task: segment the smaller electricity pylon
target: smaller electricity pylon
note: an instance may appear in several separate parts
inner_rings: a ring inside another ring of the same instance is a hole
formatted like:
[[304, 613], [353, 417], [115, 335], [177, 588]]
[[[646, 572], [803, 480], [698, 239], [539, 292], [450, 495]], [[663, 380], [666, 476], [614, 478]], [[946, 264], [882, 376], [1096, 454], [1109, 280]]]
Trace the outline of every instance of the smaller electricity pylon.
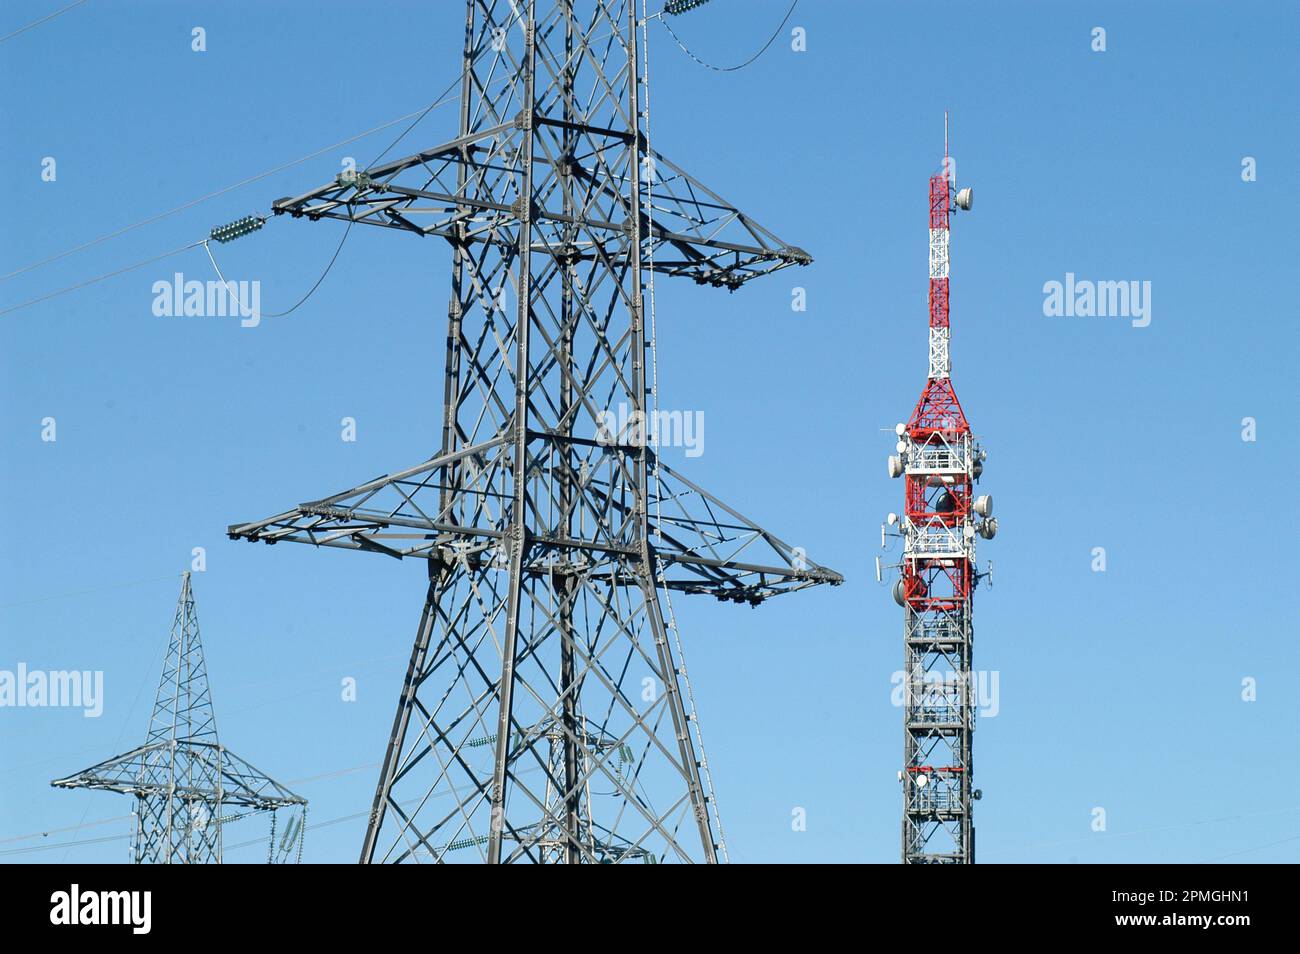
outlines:
[[[307, 802], [222, 746], [219, 742], [189, 572], [185, 573], [146, 742], [141, 746], [50, 784], [59, 788], [93, 788], [135, 795], [131, 852], [133, 863], [222, 864], [225, 826], [249, 817], [269, 823], [268, 863], [295, 863], [301, 860]], [[289, 819], [277, 839], [277, 815], [283, 811]]]

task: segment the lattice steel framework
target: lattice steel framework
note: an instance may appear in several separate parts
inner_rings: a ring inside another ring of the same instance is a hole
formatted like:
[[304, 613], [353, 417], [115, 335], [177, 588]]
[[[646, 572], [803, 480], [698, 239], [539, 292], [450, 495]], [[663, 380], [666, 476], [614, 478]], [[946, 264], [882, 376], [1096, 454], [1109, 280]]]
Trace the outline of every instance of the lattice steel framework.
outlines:
[[[301, 860], [306, 802], [223, 746], [219, 741], [189, 572], [184, 577], [145, 744], [51, 784], [56, 787], [99, 789], [135, 795], [130, 855], [136, 864], [206, 864], [223, 862], [224, 830], [230, 823], [252, 817], [269, 824], [268, 860], [274, 864]], [[276, 823], [280, 812], [287, 816], [287, 825], [277, 834]]]
[[379, 778], [360, 861], [646, 862], [719, 860], [716, 809], [667, 604], [671, 590], [755, 605], [778, 593], [842, 580], [659, 461], [646, 432], [655, 412], [647, 328], [647, 275], [653, 272], [735, 290], [754, 277], [809, 260], [648, 146], [636, 0], [467, 0], [459, 134], [442, 145], [350, 175], [272, 206], [275, 213], [372, 225], [449, 243], [452, 262], [440, 450], [431, 460], [263, 520], [230, 526], [232, 538], [303, 543], [428, 560], [428, 592]]
[[930, 274], [929, 373], [923, 392], [907, 424], [898, 424], [897, 456], [889, 458], [890, 477], [905, 477], [905, 507], [897, 522], [904, 552], [893, 595], [905, 613], [904, 723], [905, 727], [904, 766], [899, 776], [903, 791], [902, 856], [903, 863], [974, 863], [973, 802], [980, 794], [973, 786], [973, 736], [978, 700], [973, 661], [972, 596], [982, 575], [976, 569], [975, 537], [992, 538], [997, 530], [990, 497], [973, 495], [987, 455], [975, 440], [951, 382], [949, 348], [949, 219], [955, 197], [960, 207], [970, 208], [969, 191], [954, 195], [946, 152], [943, 172], [931, 177], [929, 185]]

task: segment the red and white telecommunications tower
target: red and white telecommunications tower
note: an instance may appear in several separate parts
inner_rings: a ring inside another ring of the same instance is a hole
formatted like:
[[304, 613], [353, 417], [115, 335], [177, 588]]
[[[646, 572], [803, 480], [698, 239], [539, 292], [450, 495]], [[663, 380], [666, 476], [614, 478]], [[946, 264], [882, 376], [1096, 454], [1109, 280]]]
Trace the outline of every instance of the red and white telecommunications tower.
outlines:
[[974, 863], [972, 804], [981, 794], [973, 788], [972, 740], [978, 697], [972, 662], [972, 595], [983, 575], [976, 568], [975, 537], [992, 539], [997, 530], [990, 496], [973, 495], [986, 455], [975, 440], [951, 382], [949, 348], [949, 212], [971, 209], [972, 189], [955, 189], [945, 127], [945, 166], [929, 182], [929, 376], [908, 423], [896, 425], [897, 453], [888, 460], [890, 478], [905, 477], [904, 513], [888, 515], [888, 528], [882, 525], [882, 547], [891, 535], [902, 539], [903, 551], [893, 595], [905, 612], [904, 720], [905, 724], [904, 764], [899, 776], [903, 791], [902, 856], [903, 863]]

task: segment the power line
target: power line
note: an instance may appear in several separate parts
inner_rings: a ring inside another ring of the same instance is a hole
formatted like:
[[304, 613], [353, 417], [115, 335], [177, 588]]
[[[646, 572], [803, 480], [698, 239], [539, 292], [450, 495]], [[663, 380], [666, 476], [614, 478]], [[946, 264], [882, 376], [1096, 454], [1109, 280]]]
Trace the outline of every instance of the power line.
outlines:
[[377, 768], [381, 766], [382, 762], [375, 761], [315, 775], [290, 780], [284, 784], [296, 786], [317, 781], [327, 780], [371, 768]]
[[[280, 318], [290, 315], [309, 299], [321, 285], [333, 267], [339, 256], [351, 230], [354, 221], [350, 219], [345, 230], [329, 261], [320, 275], [308, 291], [292, 306], [285, 311], [264, 313], [262, 317]], [[233, 284], [226, 280], [211, 250], [210, 244], [205, 241], [203, 246], [213, 267], [224, 286], [228, 288]], [[231, 297], [235, 299], [237, 305], [242, 306], [232, 291]]]
[[45, 295], [16, 304], [0, 310], [0, 316], [37, 304], [79, 289], [140, 268], [144, 266], [176, 255], [184, 251], [203, 245], [206, 240], [200, 240], [176, 248], [81, 282], [63, 288]]
[[[77, 825], [44, 830], [0, 839], [0, 845], [37, 838], [42, 838], [54, 833], [77, 831], [81, 829], [131, 819], [132, 815], [113, 816], [87, 822], [83, 820]], [[326, 780], [370, 768], [378, 767], [381, 763], [371, 762], [316, 775], [287, 781], [285, 785], [299, 785], [316, 781]], [[71, 847], [76, 845], [96, 843], [100, 841], [126, 838], [130, 835], [119, 835], [109, 839], [78, 839], [46, 845], [15, 848], [0, 850], [0, 855], [13, 854], [36, 850], [51, 850], [61, 847]], [[308, 827], [322, 827], [332, 823], [327, 821]]]
[[394, 147], [404, 139], [433, 109], [447, 101], [450, 94], [463, 80], [466, 71], [462, 70], [461, 74], [455, 78], [441, 94], [421, 112], [407, 128], [371, 161], [370, 166], [374, 165], [381, 159]]
[[[46, 845], [36, 845], [0, 850], [0, 856], [23, 854], [129, 839], [130, 835], [125, 834], [89, 839], [78, 839]], [[0, 844], [36, 837], [42, 837], [51, 833], [130, 819], [131, 815], [103, 819], [74, 826], [17, 836], [2, 840]], [[311, 831], [366, 817], [371, 813], [366, 810], [306, 825], [303, 831]], [[293, 784], [326, 779], [367, 768], [376, 767], [382, 763], [373, 762], [285, 783]], [[230, 851], [265, 842], [265, 837], [227, 846], [223, 850]], [[529, 774], [544, 770], [541, 766], [529, 766], [520, 770], [518, 774]], [[402, 804], [411, 804], [424, 799], [412, 797]], [[432, 797], [444, 797], [453, 792], [444, 792]], [[452, 791], [460, 790], [454, 786]]]
[[[266, 313], [264, 317], [278, 318], [290, 315], [309, 299], [321, 285], [334, 266], [350, 233], [354, 220], [349, 218], [346, 228], [329, 261], [319, 277], [307, 292], [292, 306], [285, 311]], [[419, 113], [407, 128], [403, 131], [369, 163], [368, 168], [372, 167], [400, 142], [436, 107], [447, 101], [450, 94], [465, 76], [463, 70], [435, 100]], [[203, 246], [214, 269], [224, 285], [229, 286], [211, 250], [210, 244], [204, 241]]]
[[0, 844], [4, 844], [41, 837], [47, 837], [51, 834], [79, 830], [80, 828], [91, 827], [130, 819], [132, 816], [128, 814], [101, 819], [89, 822], [83, 822], [75, 826], [67, 826], [0, 839]]
[[[463, 71], [437, 98], [424, 108], [322, 149], [306, 156], [213, 192], [63, 252], [0, 277], [1, 281], [62, 258], [194, 206], [202, 202], [273, 174], [284, 169], [414, 116], [414, 120], [371, 162], [371, 167], [404, 138], [436, 107], [444, 104], [464, 75]], [[198, 246], [202, 245], [223, 283], [228, 285], [209, 248], [208, 241], [204, 239], [149, 258], [110, 272], [0, 310], [0, 316], [25, 308], [136, 269]], [[285, 317], [294, 312], [312, 296], [325, 280], [339, 257], [353, 224], [351, 219], [327, 265], [311, 287], [293, 306], [282, 312], [267, 313], [265, 317]]]
[[[371, 814], [371, 809], [361, 811], [306, 825], [303, 831], [312, 831], [367, 817]], [[224, 847], [226, 852], [264, 843], [265, 839], [259, 838]], [[470, 790], [470, 785], [450, 786], [449, 790], [427, 797], [430, 798], [440, 798], [463, 791]], [[542, 765], [532, 765], [519, 770], [518, 774], [530, 774], [545, 770]], [[409, 805], [426, 801], [425, 795], [404, 800], [398, 804]], [[349, 769], [336, 773], [329, 773], [332, 775], [353, 770]], [[370, 765], [377, 766], [383, 764], [377, 762]], [[356, 768], [363, 768], [371, 766], [359, 766]]]
[[702, 59], [689, 49], [668, 23], [667, 18], [659, 17], [660, 21], [684, 53], [698, 64], [705, 67], [718, 72], [731, 72], [740, 70], [750, 65], [763, 55], [781, 33], [796, 8], [798, 0], [793, 0], [781, 22], [766, 43], [754, 54], [743, 62], [733, 66], [717, 66]]
[[0, 42], [4, 42], [55, 18], [87, 2], [87, 0], [75, 0], [77, 1], [67, 6], [28, 24], [0, 38]]
[[[321, 822], [311, 824], [304, 826], [303, 832], [316, 830], [369, 816], [370, 809], [345, 816], [341, 816]], [[265, 844], [266, 838], [256, 838], [224, 847], [223, 851], [228, 852], [252, 846]]]
[[[447, 101], [450, 94], [462, 80], [465, 71], [461, 72], [435, 100], [428, 105], [396, 138], [369, 163], [368, 167], [372, 167], [409, 134], [436, 107]], [[286, 317], [294, 312], [312, 296], [321, 285], [334, 266], [349, 236], [354, 220], [350, 217], [347, 225], [332, 256], [319, 277], [307, 292], [292, 306], [285, 311], [268, 313], [264, 316], [275, 318]], [[204, 243], [204, 248], [223, 283], [226, 284], [208, 243]]]
[[128, 839], [130, 835], [119, 835], [107, 836], [91, 839], [83, 839], [68, 841], [47, 845], [37, 845], [0, 851], [0, 856], [18, 855], [78, 846], [103, 843]]
[[207, 201], [266, 178], [338, 148], [366, 137], [414, 117], [423, 118], [431, 109], [445, 101], [445, 93], [443, 98], [423, 108], [404, 115], [290, 161], [193, 199], [182, 204], [105, 234], [42, 260], [27, 265], [0, 276], [0, 281], [4, 281], [31, 270], [41, 267], [152, 223], [179, 213]]
[[1250, 853], [1272, 847], [1300, 840], [1300, 833], [1293, 836], [1265, 844], [1220, 855], [1213, 858], [1209, 859], [1204, 863], [1209, 863], [1219, 861], [1223, 859]]
[[[0, 276], [3, 281], [74, 254], [262, 179], [409, 119], [414, 119], [369, 165], [373, 166], [408, 135], [434, 109], [449, 101], [449, 95], [463, 79], [467, 71], [463, 70], [438, 97], [422, 109], [406, 114], [313, 152], [199, 197], [183, 204], [121, 228], [39, 261]], [[132, 270], [200, 245], [207, 247], [206, 239], [39, 297], [0, 310], [0, 316], [44, 301]], [[284, 317], [293, 312], [310, 298], [320, 286], [338, 258], [351, 226], [351, 222], [321, 275], [301, 299], [285, 312], [271, 313], [266, 317]], [[504, 81], [505, 77], [497, 77], [484, 86], [488, 88]], [[208, 254], [220, 277], [221, 273], [209, 250]]]
[[0, 610], [26, 606], [50, 601], [76, 597], [98, 593], [110, 590], [132, 587], [165, 580], [171, 580], [177, 578], [180, 574], [170, 574], [166, 576], [113, 584], [108, 584], [90, 589], [43, 597], [14, 603], [0, 604]]
[[[301, 157], [283, 163], [263, 172], [253, 175], [169, 209], [105, 234], [46, 258], [1, 275], [0, 282], [67, 257], [152, 223], [179, 213], [207, 201], [266, 178], [343, 146], [362, 139], [413, 118], [413, 122], [371, 162], [372, 166], [404, 138], [434, 109], [448, 102], [448, 94], [463, 80], [465, 73], [463, 69], [442, 94], [428, 105], [321, 148]], [[505, 82], [506, 76], [499, 76], [485, 84], [484, 90]]]

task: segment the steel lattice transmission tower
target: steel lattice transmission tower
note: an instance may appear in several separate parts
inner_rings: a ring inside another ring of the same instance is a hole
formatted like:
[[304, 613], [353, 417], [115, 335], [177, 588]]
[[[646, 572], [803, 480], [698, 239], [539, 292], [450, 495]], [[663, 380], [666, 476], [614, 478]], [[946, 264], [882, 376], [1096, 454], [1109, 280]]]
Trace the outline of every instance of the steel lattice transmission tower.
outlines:
[[[238, 820], [269, 817], [268, 861], [276, 862], [298, 861], [301, 856], [306, 802], [219, 743], [189, 572], [185, 573], [145, 744], [51, 784], [56, 787], [99, 789], [135, 795], [131, 849], [133, 863], [211, 864], [223, 862], [225, 827]], [[283, 811], [288, 817], [283, 831], [276, 832], [277, 814]]]
[[450, 245], [452, 263], [440, 450], [423, 463], [260, 521], [230, 526], [230, 536], [274, 543], [284, 540], [428, 560], [428, 591], [375, 794], [361, 861], [718, 861], [716, 813], [670, 611], [672, 590], [756, 605], [772, 595], [840, 579], [660, 462], [646, 432], [656, 424], [647, 278], [654, 273], [730, 289], [810, 256], [780, 241], [648, 145], [636, 0], [467, 0], [459, 133], [446, 143], [274, 203], [273, 212], [379, 226]]
[[981, 794], [973, 788], [972, 744], [978, 698], [972, 661], [972, 596], [983, 575], [976, 568], [975, 536], [992, 539], [997, 530], [990, 496], [974, 496], [973, 487], [981, 475], [986, 454], [975, 440], [951, 382], [949, 350], [949, 218], [952, 208], [970, 209], [972, 190], [955, 191], [945, 142], [944, 171], [929, 178], [930, 283], [929, 372], [926, 385], [908, 423], [897, 425], [897, 455], [889, 458], [890, 477], [905, 477], [905, 504], [902, 516], [888, 515], [903, 541], [903, 556], [893, 595], [905, 613], [904, 725], [905, 729], [904, 764], [899, 776], [903, 791], [902, 854], [903, 863], [974, 863], [972, 804]]

